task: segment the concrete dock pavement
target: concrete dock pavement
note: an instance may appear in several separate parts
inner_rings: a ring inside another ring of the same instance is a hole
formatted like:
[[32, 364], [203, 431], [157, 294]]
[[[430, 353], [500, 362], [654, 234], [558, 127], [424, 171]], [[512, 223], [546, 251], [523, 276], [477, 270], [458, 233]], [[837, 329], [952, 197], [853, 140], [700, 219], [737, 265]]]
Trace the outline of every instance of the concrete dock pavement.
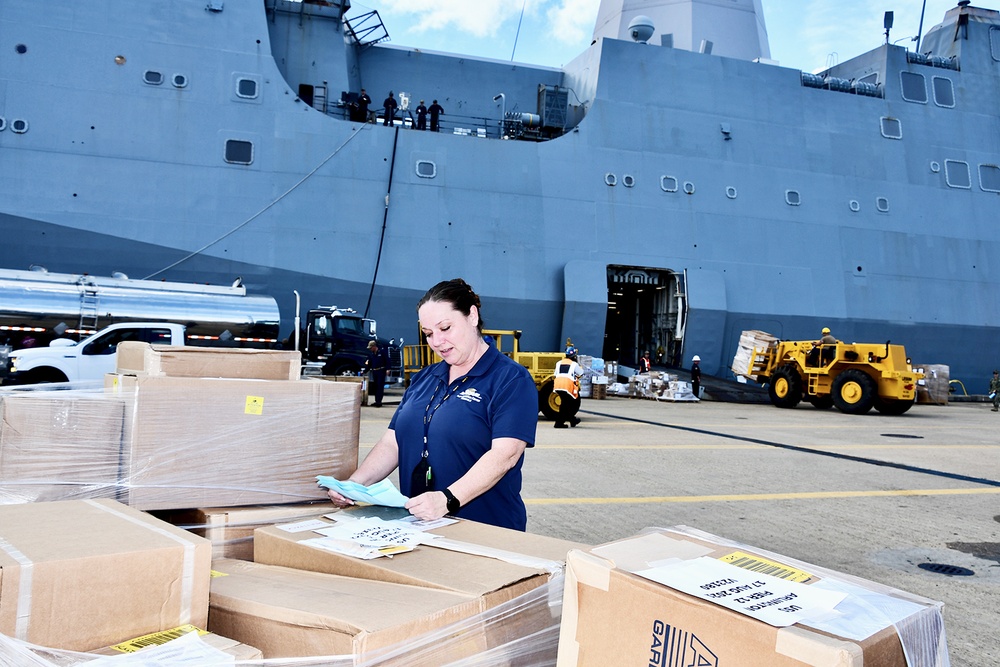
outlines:
[[[985, 403], [953, 403], [946, 406], [918, 405], [902, 416], [851, 416], [803, 405], [788, 411], [765, 404], [722, 402], [681, 403], [613, 397], [604, 400], [584, 399], [577, 429], [552, 429], [552, 422], [539, 421], [536, 446], [525, 454], [523, 493], [528, 510], [528, 531], [595, 545], [636, 534], [646, 527], [686, 526], [945, 602], [944, 615], [953, 667], [975, 667], [1000, 664], [1000, 521], [1000, 418]], [[399, 399], [388, 394], [383, 409], [363, 409], [361, 428], [362, 458], [385, 429]], [[941, 564], [971, 571], [967, 576], [953, 576], [923, 569], [919, 565]]]

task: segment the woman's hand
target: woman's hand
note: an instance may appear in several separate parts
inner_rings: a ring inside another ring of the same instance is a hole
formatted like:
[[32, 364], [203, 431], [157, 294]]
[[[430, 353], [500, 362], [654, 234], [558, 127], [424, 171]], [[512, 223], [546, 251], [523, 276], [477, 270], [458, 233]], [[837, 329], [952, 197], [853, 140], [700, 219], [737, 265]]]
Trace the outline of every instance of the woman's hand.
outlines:
[[421, 520], [435, 520], [444, 517], [447, 513], [447, 499], [443, 493], [438, 491], [431, 491], [412, 498], [405, 504], [405, 508], [414, 516]]
[[355, 504], [353, 500], [347, 498], [338, 492], [330, 488], [327, 493], [334, 505], [339, 508], [344, 508]]

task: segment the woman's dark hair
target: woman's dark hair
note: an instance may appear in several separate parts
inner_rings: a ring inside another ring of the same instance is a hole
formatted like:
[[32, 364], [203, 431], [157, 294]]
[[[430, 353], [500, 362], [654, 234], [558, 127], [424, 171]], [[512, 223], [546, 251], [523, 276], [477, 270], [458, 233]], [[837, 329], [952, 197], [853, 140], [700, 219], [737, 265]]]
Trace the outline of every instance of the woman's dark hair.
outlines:
[[471, 309], [474, 305], [479, 312], [478, 330], [481, 334], [484, 328], [481, 303], [479, 297], [467, 283], [460, 278], [443, 281], [430, 288], [420, 300], [417, 305], [417, 310], [426, 303], [431, 301], [449, 303], [453, 309], [468, 317], [471, 313]]

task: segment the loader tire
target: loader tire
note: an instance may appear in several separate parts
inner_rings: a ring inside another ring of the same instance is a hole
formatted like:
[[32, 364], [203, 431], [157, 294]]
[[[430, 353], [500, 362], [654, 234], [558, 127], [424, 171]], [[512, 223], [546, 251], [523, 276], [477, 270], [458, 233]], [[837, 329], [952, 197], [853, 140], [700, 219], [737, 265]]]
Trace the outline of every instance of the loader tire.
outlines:
[[886, 399], [876, 398], [874, 405], [875, 409], [881, 414], [891, 416], [896, 416], [901, 415], [908, 411], [913, 405], [915, 401], [913, 400]]
[[842, 372], [833, 380], [832, 391], [834, 406], [840, 411], [846, 414], [859, 415], [868, 413], [873, 405], [875, 400], [877, 389], [875, 381], [868, 375], [862, 371], [855, 369], [850, 369]]
[[539, 410], [543, 415], [547, 419], [555, 421], [559, 418], [560, 407], [565, 400], [570, 402], [570, 408], [569, 415], [576, 415], [580, 407], [580, 399], [569, 396], [562, 392], [558, 392], [554, 390], [554, 382], [550, 378], [539, 387]]
[[771, 376], [768, 388], [769, 397], [773, 405], [780, 408], [795, 408], [802, 399], [802, 383], [799, 374], [793, 367], [786, 365], [777, 368]]

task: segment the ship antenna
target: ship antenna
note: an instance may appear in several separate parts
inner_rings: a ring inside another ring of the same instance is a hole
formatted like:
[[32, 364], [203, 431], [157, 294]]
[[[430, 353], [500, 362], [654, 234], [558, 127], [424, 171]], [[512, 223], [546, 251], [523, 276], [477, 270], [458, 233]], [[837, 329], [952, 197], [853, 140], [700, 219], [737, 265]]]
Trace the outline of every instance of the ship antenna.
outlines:
[[922, 28], [926, 6], [926, 0], [923, 0], [921, 14], [918, 29], [918, 35], [917, 33], [915, 52], [918, 53], [920, 52], [920, 42], [922, 34]]
[[514, 54], [516, 50], [517, 42], [519, 37], [519, 33], [522, 21], [526, 3], [526, 0], [523, 1], [522, 7], [515, 36], [514, 44], [512, 50], [511, 61], [515, 60], [514, 59]]

